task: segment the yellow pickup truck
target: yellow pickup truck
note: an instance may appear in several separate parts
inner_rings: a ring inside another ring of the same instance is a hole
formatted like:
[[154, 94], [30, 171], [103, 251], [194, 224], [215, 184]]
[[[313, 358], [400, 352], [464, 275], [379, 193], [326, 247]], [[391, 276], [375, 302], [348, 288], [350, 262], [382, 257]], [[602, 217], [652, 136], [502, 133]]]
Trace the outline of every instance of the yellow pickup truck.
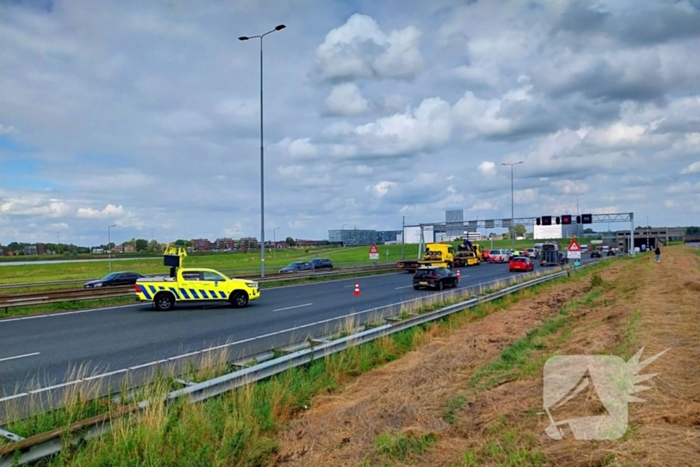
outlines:
[[191, 303], [217, 301], [226, 301], [236, 308], [241, 308], [247, 306], [250, 300], [254, 300], [260, 297], [259, 283], [253, 281], [241, 279], [232, 279], [213, 269], [195, 268], [177, 268], [168, 276], [152, 277], [138, 279], [135, 285], [137, 300], [151, 302], [160, 311], [170, 311], [177, 302]]

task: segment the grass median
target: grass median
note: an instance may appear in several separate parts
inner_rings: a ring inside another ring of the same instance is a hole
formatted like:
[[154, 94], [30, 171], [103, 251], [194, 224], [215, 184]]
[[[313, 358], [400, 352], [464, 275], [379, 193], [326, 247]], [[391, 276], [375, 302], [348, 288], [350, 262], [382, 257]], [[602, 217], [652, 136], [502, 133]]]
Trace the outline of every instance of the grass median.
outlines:
[[[182, 400], [170, 405], [163, 404], [159, 399], [164, 393], [150, 395], [153, 403], [138, 420], [127, 416], [113, 422], [113, 431], [77, 450], [67, 450], [51, 460], [50, 465], [100, 465], [106, 462], [112, 465], [151, 465], [155, 462], [165, 465], [265, 465], [278, 458], [280, 442], [279, 437], [290, 421], [313, 407], [315, 397], [339, 393], [360, 375], [404, 356], [411, 351], [449, 334], [456, 329], [479, 320], [524, 298], [533, 297], [543, 290], [572, 281], [584, 280], [589, 271], [584, 270], [573, 274], [571, 279], [561, 278], [452, 315], [447, 318], [384, 337], [365, 345], [353, 347], [342, 353], [320, 358], [305, 366], [293, 369], [256, 384], [252, 384], [200, 404], [191, 405]], [[434, 440], [430, 436], [407, 439], [388, 434], [377, 441], [377, 449], [390, 454], [428, 449]], [[448, 305], [465, 297], [448, 299], [432, 297], [425, 302], [403, 307], [400, 313], [419, 314]], [[504, 281], [489, 288], [494, 289], [508, 285], [512, 281]], [[590, 267], [594, 270], [606, 267], [602, 264]], [[355, 323], [347, 326], [354, 329]]]

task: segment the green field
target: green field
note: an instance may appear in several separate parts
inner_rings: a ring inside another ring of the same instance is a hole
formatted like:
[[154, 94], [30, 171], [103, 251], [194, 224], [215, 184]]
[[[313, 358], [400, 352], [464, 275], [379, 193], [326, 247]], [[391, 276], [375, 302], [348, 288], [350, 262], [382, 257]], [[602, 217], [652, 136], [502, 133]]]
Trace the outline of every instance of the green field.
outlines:
[[[37, 264], [0, 266], [0, 284], [46, 282], [65, 280], [87, 280], [101, 277], [109, 273], [108, 260], [86, 262], [74, 261], [52, 264]], [[271, 273], [276, 271], [293, 261], [308, 260], [315, 257], [326, 257], [331, 259], [336, 267], [350, 266], [354, 263], [369, 262], [368, 246], [360, 247], [334, 247], [280, 250], [266, 254], [266, 271]], [[241, 274], [247, 273], [254, 274], [260, 270], [260, 255], [257, 250], [246, 253], [238, 252], [215, 254], [192, 254], [184, 259], [184, 267], [203, 267], [221, 270], [234, 270]], [[144, 274], [167, 273], [167, 268], [163, 266], [162, 257], [142, 258], [125, 261], [112, 261], [112, 271], [132, 271]], [[395, 262], [401, 259], [402, 245], [379, 245], [380, 262]], [[418, 244], [408, 244], [404, 246], [405, 259], [417, 258]], [[517, 250], [534, 246], [534, 240], [515, 241]], [[493, 248], [508, 248], [511, 244], [510, 240], [498, 240], [493, 242]], [[491, 248], [491, 241], [477, 242], [484, 248]]]

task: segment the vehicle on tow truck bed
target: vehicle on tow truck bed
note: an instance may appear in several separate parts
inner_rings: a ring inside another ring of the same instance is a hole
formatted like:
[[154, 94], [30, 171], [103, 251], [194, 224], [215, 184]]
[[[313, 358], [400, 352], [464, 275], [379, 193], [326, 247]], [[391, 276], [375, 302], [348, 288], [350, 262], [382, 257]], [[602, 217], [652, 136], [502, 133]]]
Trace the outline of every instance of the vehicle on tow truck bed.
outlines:
[[420, 260], [404, 260], [397, 262], [397, 267], [408, 272], [414, 272], [419, 268], [423, 266], [435, 266], [446, 265], [446, 267], [451, 268], [454, 264], [454, 249], [452, 245], [444, 243], [431, 243], [426, 245], [426, 249], [423, 258]]

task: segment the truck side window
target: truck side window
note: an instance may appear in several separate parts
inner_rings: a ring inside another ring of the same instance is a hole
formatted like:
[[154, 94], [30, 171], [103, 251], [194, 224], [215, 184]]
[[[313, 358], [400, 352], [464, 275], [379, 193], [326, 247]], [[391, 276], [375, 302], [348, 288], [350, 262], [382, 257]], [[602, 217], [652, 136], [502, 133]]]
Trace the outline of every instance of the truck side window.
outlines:
[[191, 271], [189, 272], [183, 272], [182, 276], [184, 280], [193, 281], [197, 281], [201, 280], [201, 272]]
[[218, 274], [211, 272], [203, 272], [203, 280], [206, 281], [225, 281], [224, 277], [223, 277]]

